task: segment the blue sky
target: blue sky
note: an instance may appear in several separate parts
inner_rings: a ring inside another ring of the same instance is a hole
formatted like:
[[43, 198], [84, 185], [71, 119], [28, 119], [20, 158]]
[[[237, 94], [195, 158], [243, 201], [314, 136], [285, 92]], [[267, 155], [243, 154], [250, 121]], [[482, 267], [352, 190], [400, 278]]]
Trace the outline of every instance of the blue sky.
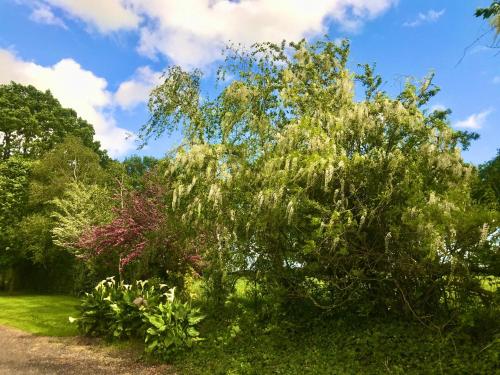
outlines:
[[135, 150], [133, 136], [148, 117], [144, 101], [150, 88], [158, 81], [160, 73], [170, 64], [179, 64], [186, 68], [201, 67], [209, 77], [213, 72], [221, 46], [229, 40], [249, 43], [260, 40], [298, 39], [302, 37], [313, 39], [327, 34], [333, 39], [346, 37], [351, 40], [351, 66], [360, 63], [376, 63], [378, 71], [385, 79], [384, 89], [391, 93], [397, 93], [407, 76], [421, 78], [431, 71], [436, 73], [435, 83], [443, 89], [430, 106], [450, 108], [453, 112], [451, 120], [454, 127], [478, 132], [482, 137], [463, 156], [469, 162], [480, 163], [492, 158], [500, 146], [500, 57], [495, 54], [499, 51], [487, 47], [494, 36], [490, 33], [467, 49], [476, 38], [489, 30], [486, 23], [473, 17], [474, 8], [487, 5], [490, 1], [422, 0], [317, 0], [316, 6], [314, 0], [80, 0], [1, 0], [0, 5], [0, 84], [13, 80], [51, 90], [63, 105], [75, 108], [80, 115], [95, 125], [97, 136], [114, 157], [120, 158], [135, 153], [160, 156], [180, 141], [180, 134], [164, 137], [140, 151]]

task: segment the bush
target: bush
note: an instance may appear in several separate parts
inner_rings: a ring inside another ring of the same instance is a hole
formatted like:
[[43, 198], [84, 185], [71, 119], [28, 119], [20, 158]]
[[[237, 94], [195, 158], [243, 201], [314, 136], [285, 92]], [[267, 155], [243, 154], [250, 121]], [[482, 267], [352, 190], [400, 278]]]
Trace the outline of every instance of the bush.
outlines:
[[195, 327], [204, 318], [199, 313], [199, 309], [192, 308], [188, 303], [184, 303], [175, 297], [175, 287], [163, 293], [167, 286], [153, 280], [147, 281], [139, 280], [132, 284], [117, 283], [112, 276], [102, 281], [89, 293], [85, 293], [80, 306], [80, 317], [76, 318], [70, 317], [70, 322], [75, 322], [82, 334], [99, 337], [103, 337], [109, 340], [140, 338], [145, 340], [147, 353], [165, 359], [172, 353], [182, 348], [189, 347], [201, 340]]

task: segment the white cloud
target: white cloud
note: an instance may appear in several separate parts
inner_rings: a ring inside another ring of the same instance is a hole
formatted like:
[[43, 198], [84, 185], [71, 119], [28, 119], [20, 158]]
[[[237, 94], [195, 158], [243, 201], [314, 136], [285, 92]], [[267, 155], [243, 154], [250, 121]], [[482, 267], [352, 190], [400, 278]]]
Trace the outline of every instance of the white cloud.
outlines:
[[487, 109], [487, 110], [474, 114], [470, 115], [469, 117], [464, 120], [459, 121], [454, 124], [455, 127], [460, 128], [470, 129], [477, 130], [482, 128], [486, 119], [493, 111], [492, 109]]
[[160, 83], [162, 73], [152, 71], [150, 67], [144, 66], [137, 69], [133, 77], [129, 80], [121, 83], [117, 91], [114, 96], [115, 103], [124, 109], [131, 109], [138, 105], [147, 101], [150, 92], [152, 88]]
[[56, 16], [48, 6], [44, 4], [38, 3], [40, 4], [36, 4], [30, 16], [30, 19], [38, 23], [56, 26], [61, 27], [67, 30], [67, 27], [63, 20]]
[[494, 84], [500, 84], [500, 76], [495, 76], [492, 81]]
[[210, 63], [217, 59], [221, 48], [229, 41], [246, 45], [261, 41], [299, 40], [304, 37], [320, 35], [327, 32], [327, 23], [332, 20], [345, 29], [351, 30], [359, 28], [365, 21], [378, 16], [399, 0], [316, 0], [312, 6], [311, 0], [126, 0], [88, 0], [84, 1], [66, 0], [44, 0], [46, 4], [55, 6], [84, 21], [105, 33], [122, 29], [133, 29], [140, 34], [139, 52], [151, 57], [160, 54], [185, 67], [200, 67]]
[[112, 116], [107, 112], [113, 104], [112, 95], [107, 89], [107, 81], [82, 68], [77, 62], [71, 59], [64, 59], [51, 66], [42, 66], [34, 63], [21, 60], [11, 52], [0, 48], [0, 84], [15, 81], [22, 84], [30, 84], [41, 90], [50, 90], [63, 106], [72, 108], [83, 118], [94, 126], [97, 138], [113, 158], [122, 155], [134, 147], [133, 136], [125, 129], [118, 127]]
[[117, 0], [43, 0], [48, 4], [63, 10], [71, 16], [79, 19], [95, 27], [101, 32], [105, 33], [125, 29], [133, 29], [139, 26], [140, 17], [132, 11], [125, 1]]
[[416, 19], [412, 21], [405, 22], [402, 26], [409, 27], [416, 27], [426, 23], [432, 23], [437, 21], [440, 17], [444, 15], [445, 11], [445, 9], [443, 9], [439, 11], [433, 10], [432, 9], [424, 13], [419, 13]]
[[202, 66], [218, 58], [220, 50], [228, 41], [248, 45], [258, 41], [268, 41], [279, 42], [284, 39], [297, 40], [307, 36], [320, 35], [327, 32], [327, 21], [332, 20], [349, 29], [358, 28], [364, 20], [376, 17], [392, 5], [395, 0], [324, 0], [316, 3], [312, 7], [310, 0], [242, 0], [238, 2], [225, 0], [178, 0], [170, 1], [154, 0], [146, 1], [133, 0], [136, 11], [156, 22], [148, 22], [140, 28], [141, 37], [139, 51], [149, 56], [153, 56], [158, 53], [169, 57], [174, 63], [186, 66]]
[[440, 103], [436, 103], [430, 107], [430, 110], [431, 112], [436, 111], [444, 111], [448, 108], [446, 106]]

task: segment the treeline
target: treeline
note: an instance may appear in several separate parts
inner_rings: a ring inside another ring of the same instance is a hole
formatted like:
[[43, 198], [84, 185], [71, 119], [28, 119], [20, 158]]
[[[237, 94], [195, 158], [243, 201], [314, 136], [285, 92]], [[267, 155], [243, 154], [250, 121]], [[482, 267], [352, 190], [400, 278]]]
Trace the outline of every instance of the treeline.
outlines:
[[269, 310], [293, 306], [308, 306], [319, 311], [349, 311], [359, 314], [402, 314], [426, 322], [445, 315], [474, 326], [480, 318], [491, 326], [498, 311], [498, 291], [494, 285], [500, 276], [499, 247], [499, 157], [478, 168], [464, 162], [460, 154], [478, 135], [454, 130], [448, 120], [449, 111], [429, 111], [426, 104], [438, 91], [430, 76], [420, 82], [408, 81], [399, 95], [392, 97], [381, 89], [382, 80], [369, 65], [354, 73], [347, 68], [349, 44], [299, 42], [288, 45], [261, 44], [249, 51], [227, 50], [226, 61], [218, 71], [218, 85], [212, 98], [201, 94], [199, 72], [186, 72], [175, 66], [166, 72], [163, 83], [152, 91], [149, 102], [151, 118], [141, 131], [142, 142], [166, 132], [183, 131], [184, 143], [161, 160], [133, 157], [121, 163], [109, 159], [92, 140], [92, 128], [69, 110], [63, 110], [50, 94], [15, 84], [2, 86], [0, 125], [10, 132], [2, 138], [1, 192], [2, 196], [0, 265], [5, 288], [44, 287], [54, 290], [86, 290], [103, 276], [115, 275], [126, 281], [155, 277], [183, 291], [192, 279], [202, 279], [207, 302], [221, 307], [239, 279], [244, 278], [253, 289], [257, 306]]
[[[113, 216], [113, 197], [119, 187], [135, 189], [139, 187], [141, 177], [158, 162], [153, 158], [132, 156], [121, 163], [111, 159], [95, 140], [93, 127], [70, 109], [63, 108], [50, 92], [42, 92], [31, 86], [24, 86], [13, 82], [0, 88], [0, 289], [11, 291], [22, 290], [28, 291], [78, 293], [93, 286], [103, 277], [116, 272], [116, 268], [103, 264], [98, 266], [88, 259], [83, 259], [66, 244], [66, 238], [75, 238], [81, 234], [77, 231], [102, 221], [110, 220]], [[72, 224], [75, 228], [66, 228], [62, 231], [56, 226], [66, 222], [69, 211], [65, 211], [65, 202], [73, 200], [76, 206], [71, 209], [79, 211], [73, 219]]]

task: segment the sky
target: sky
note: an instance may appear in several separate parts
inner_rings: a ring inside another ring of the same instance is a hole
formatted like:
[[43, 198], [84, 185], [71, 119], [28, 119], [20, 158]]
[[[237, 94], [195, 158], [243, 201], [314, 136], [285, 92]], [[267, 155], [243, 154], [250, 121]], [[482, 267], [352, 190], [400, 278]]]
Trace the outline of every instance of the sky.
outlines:
[[378, 72], [384, 79], [383, 89], [395, 95], [408, 77], [422, 78], [432, 71], [441, 92], [429, 103], [429, 108], [448, 108], [452, 110], [451, 123], [455, 129], [474, 131], [481, 135], [463, 155], [465, 160], [477, 164], [493, 158], [500, 147], [500, 55], [497, 49], [489, 48], [494, 38], [486, 22], [473, 17], [474, 9], [492, 2], [487, 0], [231, 0], [0, 0], [0, 85], [12, 81], [33, 85], [42, 90], [50, 89], [63, 106], [75, 109], [80, 116], [94, 125], [97, 138], [112, 157], [120, 159], [132, 154], [162, 156], [181, 141], [181, 135], [176, 133], [152, 142], [142, 150], [137, 150], [136, 133], [148, 118], [146, 103], [150, 89], [160, 82], [162, 72], [172, 65], [179, 65], [186, 69], [198, 68], [204, 71], [206, 83], [213, 78], [222, 47], [230, 41], [248, 45], [254, 42], [309, 39], [314, 40], [326, 35], [331, 39], [348, 38], [351, 42], [351, 66], [354, 70], [358, 64], [376, 63]]

